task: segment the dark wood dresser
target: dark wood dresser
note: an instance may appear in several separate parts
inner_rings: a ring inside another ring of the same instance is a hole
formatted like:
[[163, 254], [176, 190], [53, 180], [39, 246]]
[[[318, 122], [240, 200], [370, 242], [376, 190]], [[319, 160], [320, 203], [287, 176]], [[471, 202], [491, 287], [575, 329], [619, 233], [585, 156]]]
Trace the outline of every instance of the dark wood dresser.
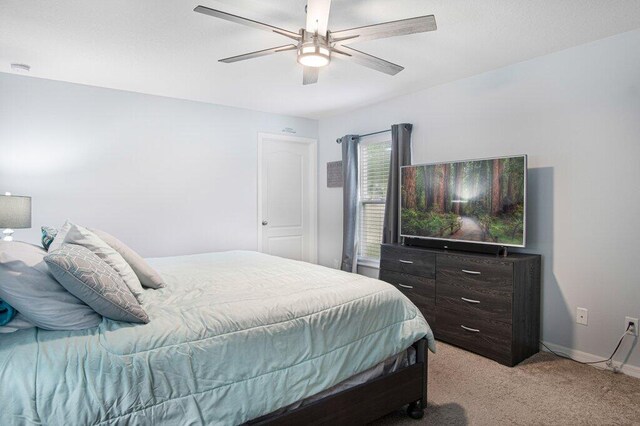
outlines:
[[429, 323], [437, 339], [483, 355], [505, 365], [512, 366], [538, 352], [540, 327], [540, 286], [541, 256], [531, 254], [510, 254], [506, 257], [399, 245], [383, 244], [380, 267], [380, 279], [396, 286], [419, 308]]

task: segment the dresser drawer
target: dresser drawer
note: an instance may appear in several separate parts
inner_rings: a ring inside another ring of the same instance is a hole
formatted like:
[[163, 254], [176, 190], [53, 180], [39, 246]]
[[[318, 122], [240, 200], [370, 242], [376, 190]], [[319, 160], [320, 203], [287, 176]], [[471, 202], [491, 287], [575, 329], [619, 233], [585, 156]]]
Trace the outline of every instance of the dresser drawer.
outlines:
[[436, 338], [495, 360], [506, 365], [512, 365], [511, 345], [512, 341], [512, 328], [510, 324], [502, 322], [494, 321], [476, 316], [469, 316], [438, 306], [437, 315], [437, 327]]
[[435, 287], [435, 280], [392, 271], [380, 270], [380, 279], [393, 285], [401, 291], [406, 296], [410, 299], [413, 304], [417, 306], [431, 327], [433, 328], [436, 320]]
[[409, 297], [416, 305], [429, 303], [431, 304], [435, 304], [435, 280], [433, 279], [410, 275], [393, 271], [389, 271], [382, 269], [380, 272], [380, 279], [395, 286]]
[[436, 255], [419, 249], [414, 249], [396, 245], [382, 245], [380, 267], [385, 270], [398, 272], [430, 278], [435, 278]]
[[463, 282], [442, 281], [438, 280], [438, 285], [436, 301], [438, 307], [446, 308], [458, 313], [463, 317], [480, 317], [496, 321], [512, 323], [512, 292], [506, 292], [484, 291], [474, 286], [470, 286]]
[[500, 294], [511, 293], [513, 290], [513, 264], [507, 261], [501, 261], [495, 258], [479, 257], [472, 257], [449, 255], [438, 255], [437, 260], [437, 271], [438, 287], [442, 284], [449, 284], [483, 293], [494, 294]]

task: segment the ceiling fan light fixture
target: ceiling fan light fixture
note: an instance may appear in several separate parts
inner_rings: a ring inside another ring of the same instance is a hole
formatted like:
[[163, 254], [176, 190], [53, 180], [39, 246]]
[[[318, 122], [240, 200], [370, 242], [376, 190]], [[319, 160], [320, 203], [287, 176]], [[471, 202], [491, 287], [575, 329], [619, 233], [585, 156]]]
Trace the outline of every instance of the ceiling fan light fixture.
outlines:
[[298, 61], [301, 65], [316, 68], [323, 67], [329, 64], [330, 60], [329, 56], [326, 56], [318, 54], [306, 54], [298, 56]]
[[302, 43], [298, 50], [298, 61], [301, 65], [316, 68], [323, 67], [329, 64], [331, 59], [331, 50], [326, 46], [320, 45], [315, 40]]

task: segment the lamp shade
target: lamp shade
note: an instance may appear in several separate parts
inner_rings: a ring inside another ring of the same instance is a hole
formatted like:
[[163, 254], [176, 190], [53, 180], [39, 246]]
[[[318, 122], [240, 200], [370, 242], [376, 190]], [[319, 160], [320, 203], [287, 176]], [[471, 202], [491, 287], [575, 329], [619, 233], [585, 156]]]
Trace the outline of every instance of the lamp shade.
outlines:
[[0, 228], [9, 228], [14, 229], [27, 228], [31, 228], [31, 197], [7, 195], [0, 195]]

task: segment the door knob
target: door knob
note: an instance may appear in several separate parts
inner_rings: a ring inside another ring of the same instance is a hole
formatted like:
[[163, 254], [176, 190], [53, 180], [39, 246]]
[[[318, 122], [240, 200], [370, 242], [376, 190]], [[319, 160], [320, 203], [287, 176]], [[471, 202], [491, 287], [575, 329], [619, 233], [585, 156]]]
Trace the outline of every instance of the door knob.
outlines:
[[268, 221], [267, 220], [263, 220], [262, 223], [263, 227], [264, 226], [268, 225]]

